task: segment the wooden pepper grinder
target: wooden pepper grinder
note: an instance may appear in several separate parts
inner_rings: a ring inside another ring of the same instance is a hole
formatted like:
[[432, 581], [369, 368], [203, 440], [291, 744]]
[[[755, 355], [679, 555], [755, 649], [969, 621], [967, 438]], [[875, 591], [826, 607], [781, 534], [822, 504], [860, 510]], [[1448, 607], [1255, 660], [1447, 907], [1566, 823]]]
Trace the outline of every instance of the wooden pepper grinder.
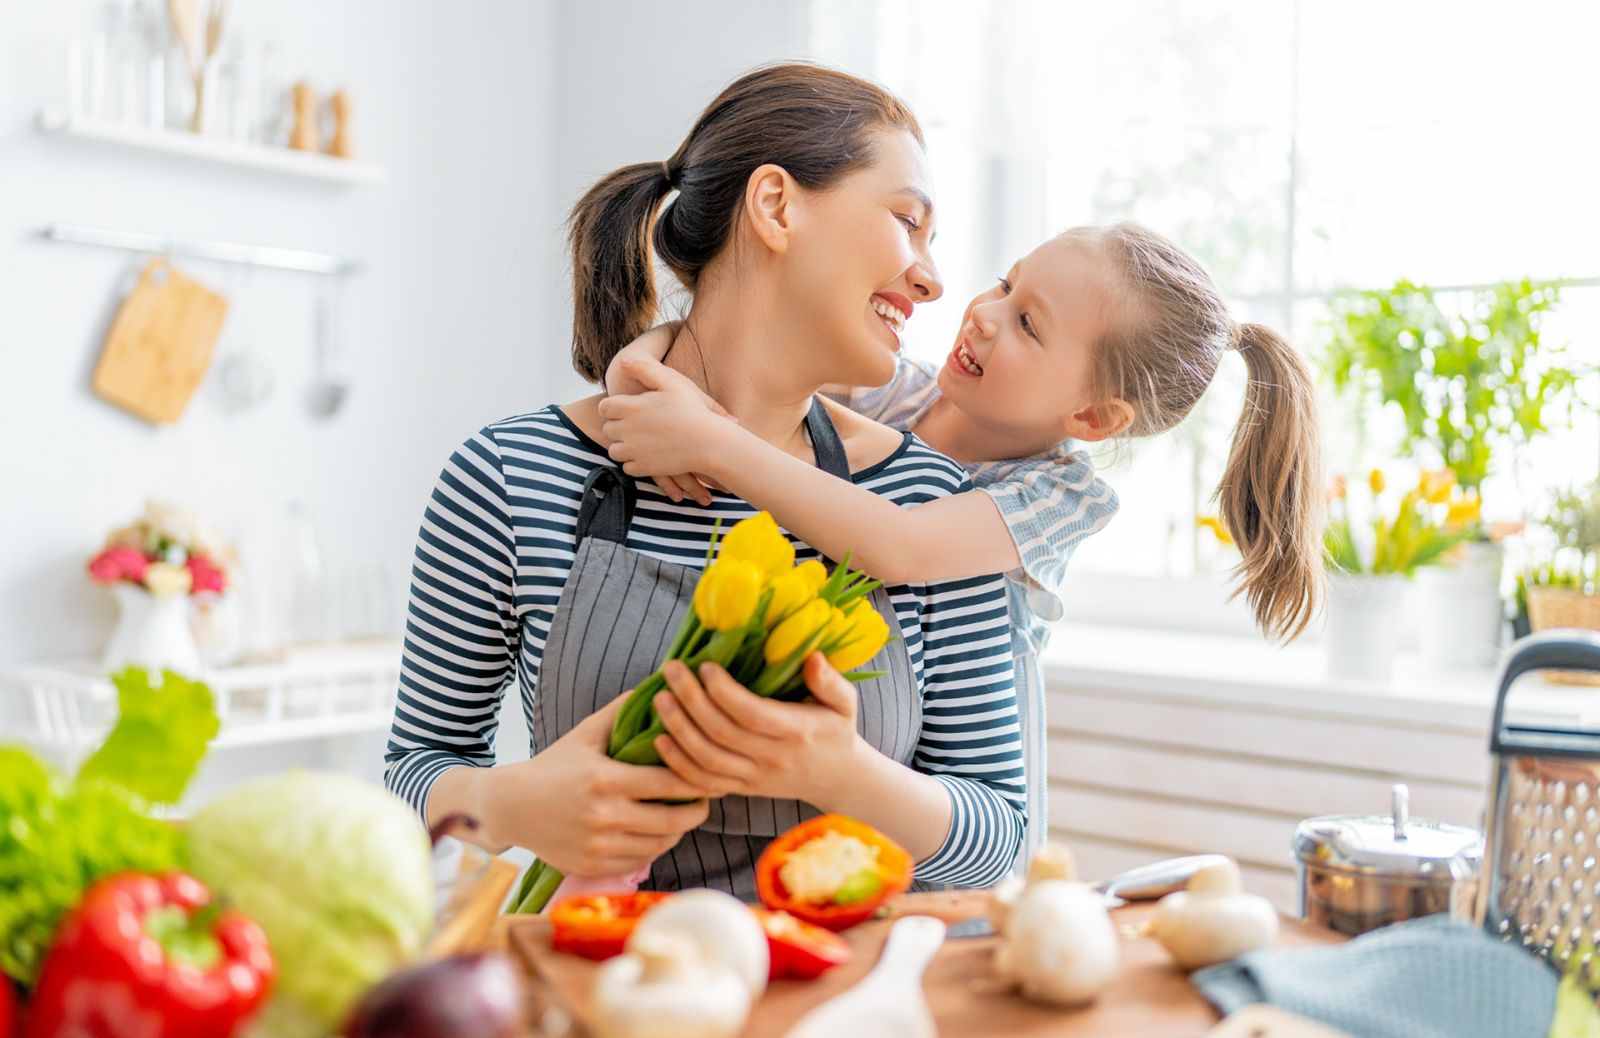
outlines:
[[333, 122], [333, 129], [327, 152], [331, 156], [348, 159], [352, 157], [349, 135], [350, 100], [348, 90], [339, 90], [332, 95], [328, 103]]
[[317, 109], [315, 93], [309, 82], [301, 81], [295, 84], [292, 90], [292, 101], [294, 113], [294, 121], [289, 137], [289, 148], [296, 150], [315, 152], [319, 150], [319, 138], [317, 124]]

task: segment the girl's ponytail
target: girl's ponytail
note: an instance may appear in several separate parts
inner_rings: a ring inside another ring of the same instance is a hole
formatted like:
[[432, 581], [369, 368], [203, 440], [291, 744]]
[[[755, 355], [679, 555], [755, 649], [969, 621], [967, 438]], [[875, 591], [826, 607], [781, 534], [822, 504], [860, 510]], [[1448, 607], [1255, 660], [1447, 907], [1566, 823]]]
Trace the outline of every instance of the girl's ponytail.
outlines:
[[1261, 324], [1237, 324], [1212, 279], [1200, 264], [1173, 242], [1137, 224], [1125, 223], [1066, 232], [1069, 238], [1101, 251], [1115, 263], [1129, 296], [1124, 319], [1113, 323], [1095, 347], [1096, 382], [1102, 395], [1132, 403], [1136, 416], [1128, 434], [1147, 437], [1172, 428], [1192, 410], [1212, 381], [1223, 353], [1234, 347], [1243, 355], [1249, 379], [1245, 402], [1217, 494], [1222, 522], [1242, 552], [1235, 595], [1244, 594], [1259, 627], [1271, 637], [1288, 640], [1301, 633], [1319, 609], [1323, 594], [1323, 498], [1319, 427], [1312, 378], [1297, 351], [1277, 333]]
[[601, 381], [612, 358], [623, 346], [650, 328], [657, 314], [657, 299], [651, 249], [651, 232], [660, 204], [673, 188], [666, 163], [639, 163], [616, 170], [589, 189], [572, 210], [569, 223], [569, 240], [573, 258], [574, 317], [573, 362], [577, 372], [592, 383]]
[[1316, 614], [1322, 598], [1324, 501], [1316, 399], [1311, 376], [1299, 354], [1282, 336], [1263, 324], [1247, 323], [1238, 327], [1237, 347], [1247, 367], [1248, 383], [1244, 405], [1217, 495], [1221, 520], [1241, 550], [1238, 594], [1243, 594], [1265, 633], [1287, 640], [1299, 634]]

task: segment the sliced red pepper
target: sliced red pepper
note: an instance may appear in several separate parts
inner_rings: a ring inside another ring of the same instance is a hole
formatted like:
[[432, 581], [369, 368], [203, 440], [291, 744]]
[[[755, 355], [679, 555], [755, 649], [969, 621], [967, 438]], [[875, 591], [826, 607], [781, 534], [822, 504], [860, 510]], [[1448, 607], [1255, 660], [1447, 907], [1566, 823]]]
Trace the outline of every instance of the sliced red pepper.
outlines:
[[769, 958], [769, 979], [813, 979], [830, 969], [848, 961], [851, 955], [850, 943], [835, 933], [797, 918], [787, 912], [754, 909], [768, 938]]
[[[785, 911], [799, 919], [835, 931], [841, 931], [872, 917], [887, 902], [910, 887], [914, 866], [907, 852], [886, 836], [866, 824], [843, 815], [825, 814], [796, 826], [774, 840], [759, 858], [756, 871], [757, 889], [761, 902], [769, 909]], [[784, 885], [781, 874], [784, 866], [801, 847], [830, 833], [854, 838], [878, 851], [874, 866], [845, 881], [829, 900], [821, 903], [794, 896]]]
[[275, 977], [275, 965], [262, 927], [241, 913], [222, 908], [202, 882], [187, 874], [172, 872], [160, 875], [120, 872], [95, 883], [63, 921], [44, 963], [23, 1023], [26, 1038], [122, 1038], [134, 1034], [148, 1038], [228, 1038], [264, 1003]]
[[549, 917], [553, 928], [552, 943], [555, 950], [599, 961], [620, 954], [640, 918], [651, 908], [671, 895], [667, 892], [643, 891], [625, 894], [578, 895], [565, 898], [550, 908]]

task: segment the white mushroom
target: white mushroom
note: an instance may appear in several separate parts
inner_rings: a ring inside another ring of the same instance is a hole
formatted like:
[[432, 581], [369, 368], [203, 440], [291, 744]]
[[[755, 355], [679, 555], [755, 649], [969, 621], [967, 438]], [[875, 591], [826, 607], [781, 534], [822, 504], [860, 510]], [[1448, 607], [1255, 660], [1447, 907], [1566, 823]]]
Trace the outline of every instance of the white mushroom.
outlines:
[[743, 1028], [752, 999], [743, 980], [724, 964], [706, 959], [693, 937], [680, 931], [663, 930], [641, 936], [637, 931], [630, 937], [627, 952], [604, 963], [596, 975], [593, 993], [593, 1015], [596, 1038], [730, 1038]]
[[1018, 894], [1013, 883], [1005, 890], [997, 889], [992, 909], [1004, 938], [996, 953], [995, 968], [999, 975], [1018, 984], [1025, 998], [1052, 1005], [1075, 1006], [1091, 1002], [1116, 974], [1119, 961], [1118, 940], [1102, 895], [1088, 885], [1074, 881], [1075, 869], [1069, 850], [1053, 844], [1035, 853], [1025, 888]]
[[1187, 971], [1228, 961], [1246, 952], [1271, 945], [1278, 935], [1279, 919], [1276, 909], [1263, 897], [1244, 894], [1239, 867], [1231, 858], [1222, 863], [1201, 869], [1189, 880], [1185, 890], [1168, 895], [1159, 903], [1149, 929], [1162, 943], [1180, 967]]
[[756, 917], [744, 903], [724, 892], [710, 889], [693, 889], [678, 893], [650, 909], [639, 921], [630, 940], [629, 948], [640, 936], [668, 930], [679, 931], [691, 937], [705, 959], [725, 965], [745, 983], [751, 999], [759, 998], [766, 988], [769, 971], [769, 953], [766, 935]]

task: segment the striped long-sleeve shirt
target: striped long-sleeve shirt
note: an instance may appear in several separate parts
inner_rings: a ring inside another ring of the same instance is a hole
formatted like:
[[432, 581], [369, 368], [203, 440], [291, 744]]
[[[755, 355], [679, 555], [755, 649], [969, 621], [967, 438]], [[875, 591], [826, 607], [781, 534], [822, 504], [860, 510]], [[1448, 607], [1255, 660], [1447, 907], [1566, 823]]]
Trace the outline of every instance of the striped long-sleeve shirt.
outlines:
[[[446, 463], [425, 512], [417, 543], [397, 705], [386, 757], [385, 782], [425, 815], [428, 792], [442, 772], [462, 765], [490, 766], [504, 691], [514, 683], [531, 726], [544, 643], [576, 552], [576, 521], [583, 480], [597, 466], [611, 464], [603, 448], [581, 432], [555, 406], [490, 425], [467, 440]], [[981, 886], [996, 882], [1011, 867], [1023, 830], [1024, 788], [1005, 584], [999, 576], [887, 589], [922, 695], [922, 719], [914, 766], [942, 783], [950, 794], [954, 817], [943, 847], [916, 868], [920, 882]], [[717, 519], [726, 526], [754, 512], [744, 501], [718, 494], [711, 507], [674, 503], [643, 482], [625, 546], [673, 563], [701, 566]], [[856, 483], [904, 506], [971, 489], [960, 467], [907, 434], [900, 448], [887, 459], [853, 476]], [[796, 541], [797, 559], [818, 557], [810, 547]]]

